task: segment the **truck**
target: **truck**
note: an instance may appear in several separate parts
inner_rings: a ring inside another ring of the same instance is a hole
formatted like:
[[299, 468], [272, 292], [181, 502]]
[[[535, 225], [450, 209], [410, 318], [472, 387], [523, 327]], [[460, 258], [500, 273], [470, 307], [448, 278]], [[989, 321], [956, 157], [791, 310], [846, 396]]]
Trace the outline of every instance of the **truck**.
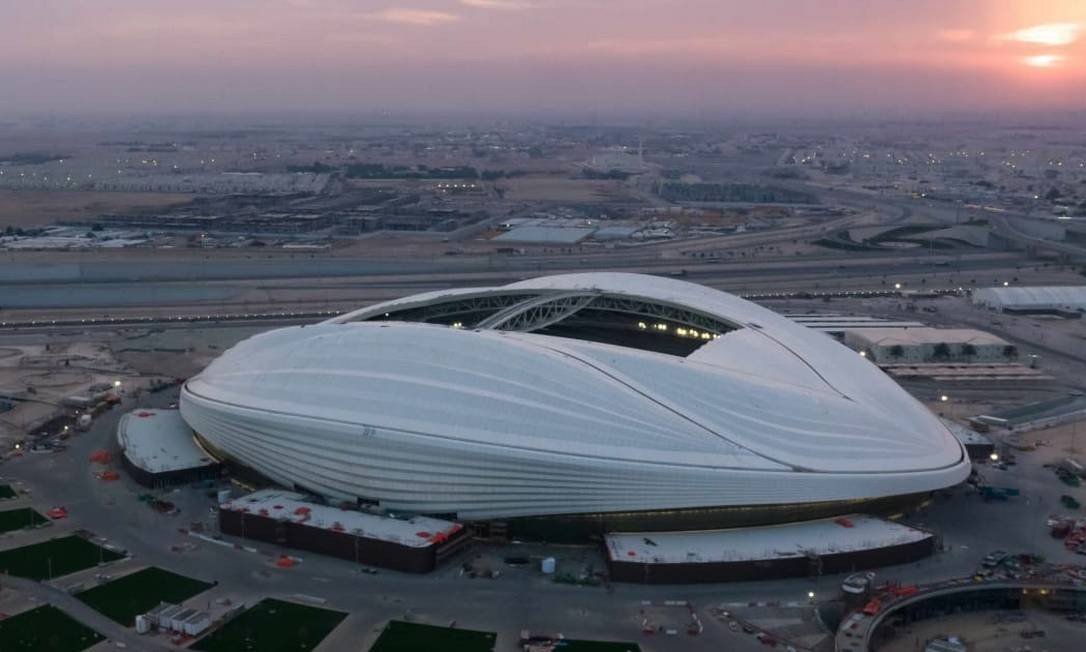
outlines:
[[1086, 468], [1078, 460], [1069, 457], [1062, 460], [1060, 464], [1059, 468], [1068, 473], [1081, 478], [1086, 476]]
[[980, 495], [987, 501], [1006, 501], [1011, 497], [1019, 496], [1021, 491], [1017, 488], [1009, 487], [996, 487], [989, 485], [983, 485], [978, 487]]

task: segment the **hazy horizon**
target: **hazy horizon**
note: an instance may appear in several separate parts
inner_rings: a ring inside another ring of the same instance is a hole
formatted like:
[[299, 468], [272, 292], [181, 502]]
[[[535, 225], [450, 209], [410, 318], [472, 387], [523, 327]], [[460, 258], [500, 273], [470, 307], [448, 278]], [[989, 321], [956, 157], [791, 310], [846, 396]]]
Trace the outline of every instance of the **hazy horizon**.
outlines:
[[0, 33], [0, 119], [27, 114], [302, 114], [419, 115], [442, 114], [711, 120], [714, 116], [903, 119], [919, 116], [1061, 114], [1086, 109], [1086, 3], [1076, 0], [1039, 3], [1005, 0], [874, 0], [862, 3], [831, 0], [763, 0], [757, 3], [703, 0], [410, 0], [402, 2], [351, 2], [347, 0], [200, 0], [166, 6], [129, 0], [45, 1], [10, 6]]

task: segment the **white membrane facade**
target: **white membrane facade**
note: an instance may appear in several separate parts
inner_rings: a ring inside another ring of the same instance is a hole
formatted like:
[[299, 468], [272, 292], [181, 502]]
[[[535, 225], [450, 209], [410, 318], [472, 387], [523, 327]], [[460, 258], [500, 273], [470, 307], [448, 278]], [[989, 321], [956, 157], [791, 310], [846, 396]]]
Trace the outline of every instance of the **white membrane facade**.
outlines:
[[218, 451], [278, 482], [340, 500], [361, 500], [394, 512], [449, 514], [468, 519], [849, 501], [921, 493], [954, 485], [966, 479], [971, 466], [960, 444], [939, 419], [865, 359], [828, 337], [737, 297], [689, 282], [636, 274], [592, 273], [542, 277], [502, 287], [438, 291], [379, 304], [312, 326], [284, 328], [257, 335], [236, 345], [183, 386], [180, 408], [188, 424]]

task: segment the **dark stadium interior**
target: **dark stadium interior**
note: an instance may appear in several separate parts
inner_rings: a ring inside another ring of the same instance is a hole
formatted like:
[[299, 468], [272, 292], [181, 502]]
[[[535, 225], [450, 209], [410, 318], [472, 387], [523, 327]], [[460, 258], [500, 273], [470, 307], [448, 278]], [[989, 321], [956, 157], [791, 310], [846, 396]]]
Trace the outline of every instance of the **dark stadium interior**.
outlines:
[[714, 318], [665, 305], [628, 298], [603, 295], [571, 296], [556, 295], [553, 301], [538, 301], [544, 294], [512, 294], [464, 298], [375, 315], [365, 321], [395, 321], [433, 323], [468, 329], [479, 328], [528, 332], [613, 345], [684, 357], [688, 356], [709, 341], [738, 327]]

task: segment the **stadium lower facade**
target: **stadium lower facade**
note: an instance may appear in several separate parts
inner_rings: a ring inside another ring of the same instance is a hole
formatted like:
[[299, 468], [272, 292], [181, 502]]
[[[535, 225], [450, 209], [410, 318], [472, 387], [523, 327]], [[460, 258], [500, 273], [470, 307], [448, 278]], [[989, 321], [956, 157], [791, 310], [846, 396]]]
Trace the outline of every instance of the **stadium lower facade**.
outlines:
[[684, 281], [636, 274], [593, 273], [543, 277], [494, 288], [470, 288], [426, 293], [368, 307], [316, 325], [272, 330], [238, 343], [182, 387], [181, 414], [212, 451], [283, 486], [398, 514], [440, 515], [468, 521], [518, 523], [522, 532], [559, 525], [569, 531], [694, 529], [793, 521], [854, 512], [893, 511], [967, 478], [969, 457], [943, 423], [868, 361], [828, 337], [735, 296]]

